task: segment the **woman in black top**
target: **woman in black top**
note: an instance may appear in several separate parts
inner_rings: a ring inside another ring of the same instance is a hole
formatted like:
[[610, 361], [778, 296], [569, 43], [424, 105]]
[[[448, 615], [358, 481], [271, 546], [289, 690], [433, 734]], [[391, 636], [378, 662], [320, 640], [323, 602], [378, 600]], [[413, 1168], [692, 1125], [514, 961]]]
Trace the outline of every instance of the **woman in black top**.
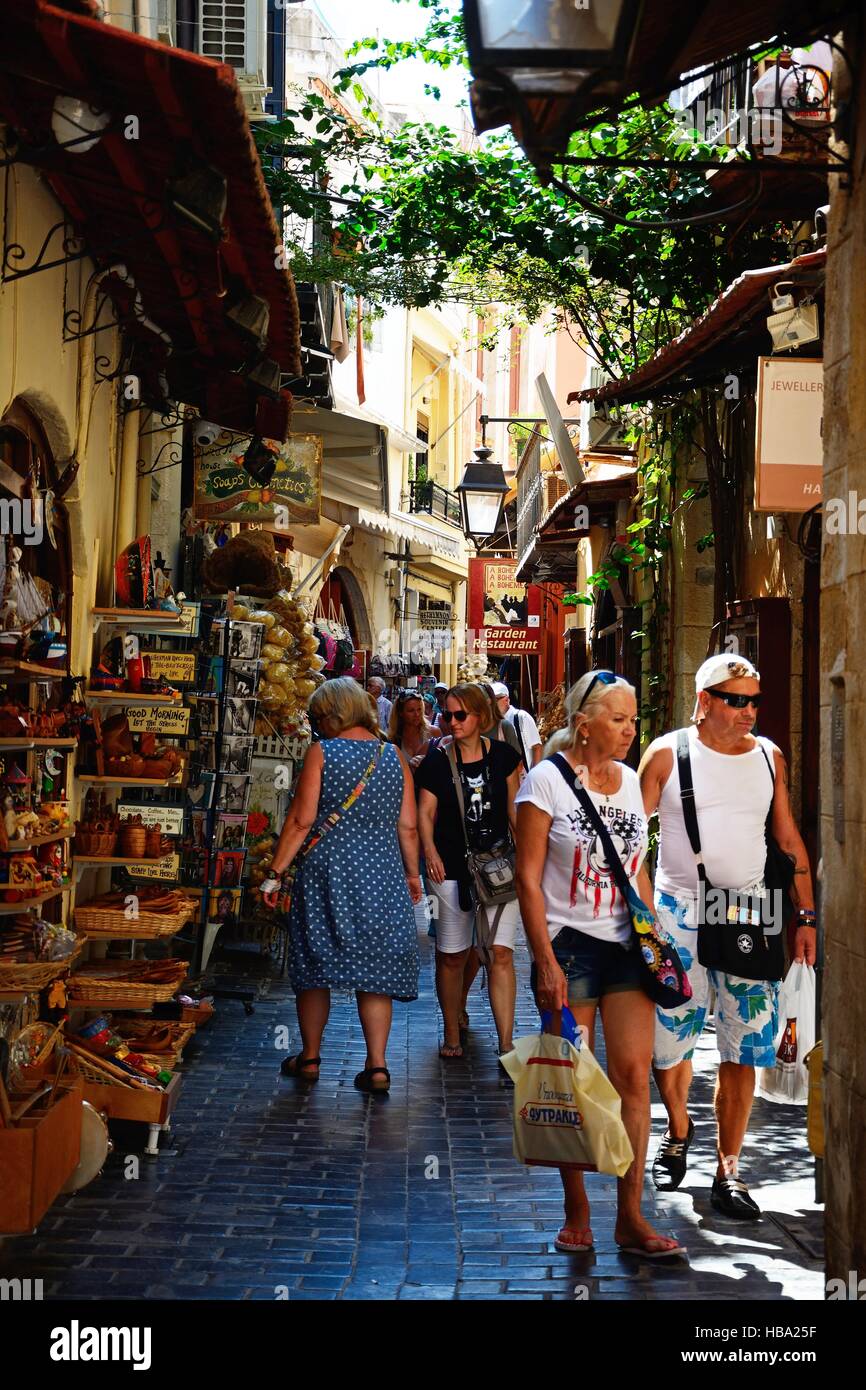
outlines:
[[[463, 970], [472, 944], [474, 913], [469, 874], [466, 862], [466, 838], [472, 850], [488, 850], [512, 837], [515, 825], [514, 799], [519, 785], [520, 755], [506, 743], [483, 737], [492, 723], [489, 700], [480, 686], [463, 682], [449, 690], [442, 719], [453, 740], [463, 794], [466, 836], [463, 828], [447, 750], [437, 747], [428, 753], [417, 774], [419, 830], [431, 888], [436, 900], [436, 990], [443, 1016], [445, 1039], [439, 1054], [446, 1059], [463, 1057], [460, 1041], [460, 1014], [463, 992]], [[489, 974], [489, 994], [499, 1039], [500, 1055], [511, 1049], [516, 990], [513, 957], [514, 940], [520, 920], [517, 902], [505, 905], [498, 925]]]

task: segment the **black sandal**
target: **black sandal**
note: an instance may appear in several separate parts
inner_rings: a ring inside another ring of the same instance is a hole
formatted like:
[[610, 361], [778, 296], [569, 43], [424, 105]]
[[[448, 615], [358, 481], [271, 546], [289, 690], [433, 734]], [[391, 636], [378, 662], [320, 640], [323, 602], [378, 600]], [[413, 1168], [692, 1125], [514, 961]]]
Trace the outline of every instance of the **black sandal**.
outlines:
[[[302, 1052], [284, 1060], [279, 1070], [282, 1076], [294, 1078], [311, 1084], [318, 1081], [321, 1058], [304, 1058]], [[315, 1076], [303, 1075], [303, 1068], [316, 1067]]]
[[[356, 1075], [354, 1079], [354, 1084], [356, 1088], [370, 1094], [384, 1094], [389, 1091], [391, 1079], [388, 1069], [384, 1067], [366, 1068]], [[373, 1079], [382, 1076], [384, 1080]]]

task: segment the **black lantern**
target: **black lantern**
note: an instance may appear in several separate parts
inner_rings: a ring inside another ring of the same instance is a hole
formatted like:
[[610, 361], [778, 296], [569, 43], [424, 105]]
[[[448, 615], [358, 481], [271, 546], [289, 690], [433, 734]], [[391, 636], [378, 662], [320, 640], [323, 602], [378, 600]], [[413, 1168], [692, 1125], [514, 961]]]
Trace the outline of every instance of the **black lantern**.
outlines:
[[640, 0], [562, 0], [463, 0], [463, 17], [470, 63], [475, 79], [470, 90], [473, 119], [479, 132], [511, 122], [518, 138], [531, 157], [540, 149], [564, 149], [573, 128], [573, 113], [588, 102], [590, 92], [625, 75]]
[[475, 450], [475, 458], [466, 465], [463, 477], [456, 489], [460, 502], [462, 527], [467, 538], [472, 540], [477, 550], [497, 532], [501, 524], [504, 507], [504, 499], [509, 490], [501, 464], [491, 462], [492, 450], [486, 446]]

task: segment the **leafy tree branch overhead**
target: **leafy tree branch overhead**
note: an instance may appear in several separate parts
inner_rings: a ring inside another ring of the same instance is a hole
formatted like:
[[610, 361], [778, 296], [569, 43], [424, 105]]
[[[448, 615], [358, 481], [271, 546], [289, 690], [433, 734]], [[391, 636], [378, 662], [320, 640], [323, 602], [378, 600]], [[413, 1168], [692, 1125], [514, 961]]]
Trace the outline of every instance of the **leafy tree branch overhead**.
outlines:
[[[561, 168], [554, 183], [545, 186], [509, 133], [479, 139], [430, 121], [399, 124], [375, 109], [359, 80], [368, 71], [417, 57], [441, 69], [466, 65], [461, 16], [445, 10], [439, 0], [413, 0], [431, 16], [420, 38], [398, 42], [368, 38], [355, 44], [338, 82], [342, 92], [351, 91], [363, 114], [361, 123], [317, 93], [305, 93], [283, 121], [255, 132], [273, 202], [299, 236], [288, 244], [291, 268], [300, 280], [341, 282], [373, 304], [399, 303], [418, 306], [457, 298], [476, 305], [501, 304], [517, 319], [534, 321], [548, 310], [616, 376], [627, 373], [680, 331], [745, 267], [786, 258], [784, 229], [776, 227], [726, 243], [712, 225], [652, 231], [630, 223], [671, 220], [693, 214], [708, 195], [707, 175], [691, 161], [714, 157], [714, 147], [684, 142], [667, 106], [631, 108], [618, 122], [574, 134], [569, 153], [578, 156], [661, 158], [678, 161], [676, 169], [612, 168], [603, 164]], [[302, 237], [303, 225], [311, 223], [314, 235]], [[623, 218], [614, 224], [603, 213]]]

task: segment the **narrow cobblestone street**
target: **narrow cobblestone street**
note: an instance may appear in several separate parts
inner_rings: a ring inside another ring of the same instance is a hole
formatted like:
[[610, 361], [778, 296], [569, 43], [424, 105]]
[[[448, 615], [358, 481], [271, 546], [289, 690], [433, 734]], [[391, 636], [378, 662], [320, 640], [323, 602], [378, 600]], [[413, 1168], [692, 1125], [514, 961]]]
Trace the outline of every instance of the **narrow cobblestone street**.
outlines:
[[[368, 1100], [352, 1087], [365, 1053], [352, 997], [335, 995], [319, 1086], [306, 1090], [280, 1078], [274, 1031], [286, 1024], [296, 1038], [292, 992], [282, 982], [269, 985], [248, 1018], [236, 1002], [223, 1001], [186, 1068], [183, 1096], [159, 1160], [140, 1158], [138, 1179], [124, 1177], [144, 1131], [115, 1135], [115, 1150], [101, 1178], [75, 1197], [59, 1198], [35, 1236], [0, 1242], [0, 1276], [42, 1278], [48, 1298], [251, 1299], [573, 1299], [782, 1300], [823, 1298], [821, 1220], [804, 1133], [804, 1111], [756, 1101], [742, 1169], [765, 1213], [757, 1226], [734, 1227], [711, 1211], [713, 1047], [709, 1036], [698, 1054], [693, 1110], [696, 1132], [692, 1166], [681, 1191], [662, 1198], [647, 1187], [646, 1211], [689, 1248], [689, 1263], [650, 1264], [619, 1255], [614, 1246], [615, 1180], [600, 1175], [589, 1178], [596, 1249], [586, 1256], [562, 1256], [552, 1247], [562, 1212], [557, 1174], [520, 1167], [511, 1156], [510, 1089], [498, 1070], [486, 997], [476, 985], [470, 1000], [471, 1038], [466, 1061], [445, 1064], [437, 1059], [438, 1025], [430, 943], [425, 937], [420, 1000], [396, 1007], [389, 1059], [394, 1083], [388, 1099]], [[532, 1031], [537, 1017], [528, 987], [528, 955], [519, 949], [518, 1035]], [[655, 1102], [652, 1152], [663, 1127], [661, 1106]]]

